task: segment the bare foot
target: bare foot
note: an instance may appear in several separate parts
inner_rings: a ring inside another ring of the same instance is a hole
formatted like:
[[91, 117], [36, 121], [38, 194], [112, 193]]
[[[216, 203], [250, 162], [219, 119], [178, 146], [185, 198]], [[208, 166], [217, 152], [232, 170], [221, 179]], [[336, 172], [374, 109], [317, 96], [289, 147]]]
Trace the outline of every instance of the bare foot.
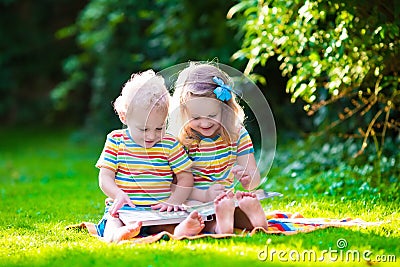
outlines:
[[112, 236], [111, 240], [109, 240], [107, 241], [117, 243], [124, 240], [128, 240], [138, 235], [140, 231], [142, 224], [142, 222], [135, 222], [135, 223], [127, 225], [122, 226], [119, 228], [117, 228]]
[[267, 230], [268, 226], [268, 225], [265, 213], [261, 205], [260, 201], [259, 201], [254, 193], [246, 192], [242, 192], [238, 191], [240, 192], [236, 192], [236, 198], [238, 201], [239, 208], [243, 211], [248, 218], [253, 227], [262, 227]]
[[234, 213], [235, 209], [234, 196], [232, 191], [228, 191], [227, 193], [222, 193], [215, 199], [214, 204], [215, 208], [216, 220], [215, 232], [218, 234], [232, 234], [234, 227]]
[[192, 211], [187, 218], [178, 225], [176, 227], [174, 231], [174, 235], [177, 236], [192, 236], [197, 234], [201, 232], [201, 231], [205, 226], [205, 224], [200, 214], [196, 211]]

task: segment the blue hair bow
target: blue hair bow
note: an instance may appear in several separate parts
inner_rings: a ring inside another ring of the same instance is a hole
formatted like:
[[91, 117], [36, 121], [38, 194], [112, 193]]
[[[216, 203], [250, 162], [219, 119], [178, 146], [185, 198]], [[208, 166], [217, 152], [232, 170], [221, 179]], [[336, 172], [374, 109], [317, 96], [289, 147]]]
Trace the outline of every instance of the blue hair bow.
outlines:
[[214, 76], [212, 80], [218, 85], [220, 86], [218, 87], [213, 91], [218, 99], [222, 101], [227, 101], [231, 99], [232, 95], [231, 96], [232, 89], [230, 86], [225, 84], [223, 80], [215, 76]]

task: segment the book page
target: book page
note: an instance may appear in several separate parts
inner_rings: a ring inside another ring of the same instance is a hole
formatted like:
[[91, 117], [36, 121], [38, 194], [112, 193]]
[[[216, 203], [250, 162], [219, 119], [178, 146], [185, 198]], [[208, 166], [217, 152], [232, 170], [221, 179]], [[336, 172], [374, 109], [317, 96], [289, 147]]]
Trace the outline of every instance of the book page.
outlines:
[[[166, 211], [162, 212], [148, 208], [139, 207], [133, 208], [126, 206], [119, 210], [119, 217], [125, 224], [129, 224], [134, 222], [141, 221], [143, 224], [143, 226], [158, 225], [167, 224], [177, 224], [181, 222], [188, 216], [191, 211], [197, 210], [202, 217], [204, 221], [208, 221], [212, 219], [212, 215], [215, 214], [214, 203], [212, 202], [208, 202], [203, 204], [190, 206], [185, 206], [186, 211], [182, 211], [174, 212], [175, 211], [168, 212]], [[260, 200], [277, 196], [282, 196], [282, 193], [272, 192], [266, 192], [263, 190], [258, 190], [254, 192]], [[237, 200], [235, 198], [235, 205], [238, 206]]]

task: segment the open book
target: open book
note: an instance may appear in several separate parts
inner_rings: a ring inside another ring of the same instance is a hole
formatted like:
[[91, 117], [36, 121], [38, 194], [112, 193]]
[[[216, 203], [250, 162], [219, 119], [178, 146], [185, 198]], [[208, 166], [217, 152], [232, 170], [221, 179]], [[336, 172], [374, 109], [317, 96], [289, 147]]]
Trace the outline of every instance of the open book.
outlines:
[[[185, 206], [186, 210], [182, 211], [172, 212], [161, 212], [157, 210], [153, 210], [148, 207], [137, 207], [133, 208], [128, 206], [125, 206], [119, 210], [119, 219], [126, 224], [141, 221], [143, 226], [159, 225], [170, 224], [178, 224], [184, 220], [188, 216], [191, 211], [197, 210], [202, 217], [204, 221], [212, 220], [212, 215], [215, 214], [214, 206], [214, 202], [209, 202], [199, 205], [189, 206]], [[266, 192], [262, 190], [258, 190], [254, 192], [259, 200], [270, 198], [283, 195], [281, 193], [273, 192]], [[237, 200], [235, 198], [235, 205], [238, 206]]]

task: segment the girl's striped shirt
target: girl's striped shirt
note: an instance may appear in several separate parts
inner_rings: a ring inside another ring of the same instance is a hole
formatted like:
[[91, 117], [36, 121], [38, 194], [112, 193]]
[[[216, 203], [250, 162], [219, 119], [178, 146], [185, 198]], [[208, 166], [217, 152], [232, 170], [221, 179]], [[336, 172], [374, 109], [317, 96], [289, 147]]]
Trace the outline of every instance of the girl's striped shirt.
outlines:
[[108, 135], [101, 155], [96, 164], [97, 168], [107, 168], [115, 172], [115, 182], [124, 192], [128, 194], [132, 202], [137, 205], [149, 206], [164, 201], [170, 197], [171, 193], [171, 185], [174, 173], [179, 173], [186, 170], [190, 171], [191, 162], [182, 146], [175, 137], [167, 133], [160, 141], [150, 148], [145, 148], [135, 143], [131, 137], [128, 129], [114, 130]]
[[217, 183], [225, 185], [226, 188], [233, 188], [234, 175], [230, 171], [236, 162], [238, 156], [254, 153], [253, 145], [249, 134], [243, 126], [240, 130], [238, 141], [232, 143], [228, 143], [222, 139], [220, 135], [210, 138], [203, 137], [200, 141], [192, 145], [188, 152], [189, 157], [192, 161], [192, 171], [194, 178], [194, 187], [201, 189], [208, 189], [213, 184]]

